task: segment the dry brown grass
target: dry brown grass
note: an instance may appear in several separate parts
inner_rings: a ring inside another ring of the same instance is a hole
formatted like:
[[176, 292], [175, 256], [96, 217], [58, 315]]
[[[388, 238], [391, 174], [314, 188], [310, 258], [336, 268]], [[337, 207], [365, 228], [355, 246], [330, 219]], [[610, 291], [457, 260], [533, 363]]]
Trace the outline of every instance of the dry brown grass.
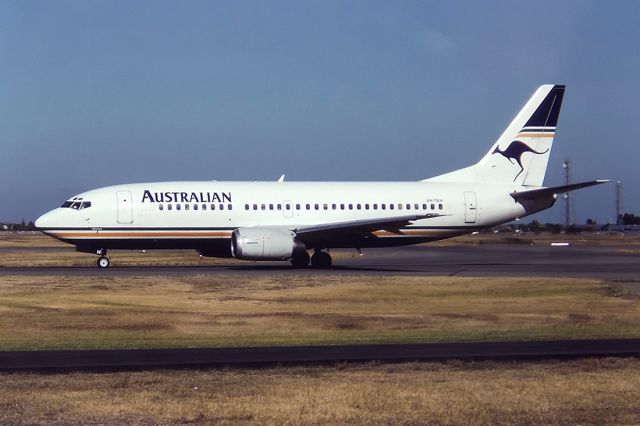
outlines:
[[227, 346], [259, 345], [504, 340], [640, 337], [640, 301], [614, 285], [597, 280], [576, 279], [432, 277], [307, 276], [293, 273], [262, 278], [251, 276], [128, 277], [88, 277], [0, 276], [0, 349]]
[[640, 361], [633, 359], [595, 359], [555, 363], [504, 363], [486, 362], [412, 363], [392, 365], [367, 364], [330, 367], [304, 367], [236, 370], [156, 371], [125, 373], [102, 373], [43, 374], [23, 373], [0, 374], [0, 423], [5, 424], [159, 424], [207, 423], [234, 424], [495, 424], [521, 425], [542, 424], [636, 424], [640, 422], [638, 391], [640, 387]]

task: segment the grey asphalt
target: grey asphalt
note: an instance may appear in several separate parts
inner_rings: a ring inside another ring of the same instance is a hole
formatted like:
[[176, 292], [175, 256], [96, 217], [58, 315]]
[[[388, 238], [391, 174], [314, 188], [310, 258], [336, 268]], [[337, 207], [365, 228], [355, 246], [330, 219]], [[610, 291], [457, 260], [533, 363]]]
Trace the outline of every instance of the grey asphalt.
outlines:
[[466, 360], [527, 360], [562, 359], [588, 357], [640, 357], [640, 339], [607, 340], [578, 340], [523, 342], [487, 342], [359, 345], [205, 348], [181, 349], [107, 350], [69, 350], [0, 352], [0, 370], [132, 370], [158, 368], [263, 366], [300, 364], [322, 364], [344, 362], [360, 362], [377, 361], [392, 362], [433, 361], [453, 359]]
[[232, 263], [207, 266], [128, 267], [118, 265], [114, 262], [113, 266], [105, 270], [94, 267], [45, 267], [23, 268], [0, 268], [0, 275], [58, 275], [87, 276], [178, 275], [281, 275], [364, 274], [368, 275], [483, 276], [533, 276], [588, 277], [618, 280], [633, 288], [640, 289], [640, 265], [640, 254], [634, 253], [622, 246], [576, 246], [562, 247], [519, 245], [478, 245], [441, 247], [426, 245], [367, 250], [364, 256], [349, 258], [336, 257], [333, 268], [325, 270], [312, 268], [294, 269], [286, 262], [248, 262], [244, 264]]

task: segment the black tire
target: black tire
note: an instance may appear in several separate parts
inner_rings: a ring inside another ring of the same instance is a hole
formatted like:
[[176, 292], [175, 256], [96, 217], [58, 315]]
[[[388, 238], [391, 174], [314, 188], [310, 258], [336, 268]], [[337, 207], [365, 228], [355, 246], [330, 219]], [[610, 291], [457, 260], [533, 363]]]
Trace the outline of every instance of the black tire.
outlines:
[[108, 268], [110, 266], [110, 262], [108, 258], [103, 256], [99, 258], [98, 259], [96, 263], [99, 268], [104, 269]]
[[313, 267], [320, 268], [329, 268], [332, 264], [332, 259], [329, 253], [325, 252], [316, 252], [311, 258], [311, 263]]
[[292, 266], [296, 268], [303, 268], [308, 266], [310, 261], [310, 257], [308, 253], [306, 251], [302, 251], [304, 252], [297, 253], [292, 257], [291, 262]]

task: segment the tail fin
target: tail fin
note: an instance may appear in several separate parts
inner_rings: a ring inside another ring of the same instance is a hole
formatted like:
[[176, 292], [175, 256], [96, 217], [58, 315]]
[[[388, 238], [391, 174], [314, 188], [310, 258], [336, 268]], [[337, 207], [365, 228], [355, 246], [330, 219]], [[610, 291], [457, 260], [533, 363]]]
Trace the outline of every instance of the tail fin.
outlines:
[[487, 153], [478, 163], [473, 166], [429, 179], [427, 181], [472, 181], [506, 183], [514, 183], [525, 186], [542, 186], [557, 124], [565, 89], [565, 85], [542, 85], [536, 91]]

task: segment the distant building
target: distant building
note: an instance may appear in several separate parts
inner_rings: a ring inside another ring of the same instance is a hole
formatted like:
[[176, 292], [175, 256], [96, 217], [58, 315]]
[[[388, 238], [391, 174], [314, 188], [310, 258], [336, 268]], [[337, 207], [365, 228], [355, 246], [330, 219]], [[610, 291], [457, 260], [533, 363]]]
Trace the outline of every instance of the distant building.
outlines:
[[611, 224], [607, 224], [602, 227], [602, 231], [611, 233], [624, 234], [640, 234], [640, 225], [623, 225]]

